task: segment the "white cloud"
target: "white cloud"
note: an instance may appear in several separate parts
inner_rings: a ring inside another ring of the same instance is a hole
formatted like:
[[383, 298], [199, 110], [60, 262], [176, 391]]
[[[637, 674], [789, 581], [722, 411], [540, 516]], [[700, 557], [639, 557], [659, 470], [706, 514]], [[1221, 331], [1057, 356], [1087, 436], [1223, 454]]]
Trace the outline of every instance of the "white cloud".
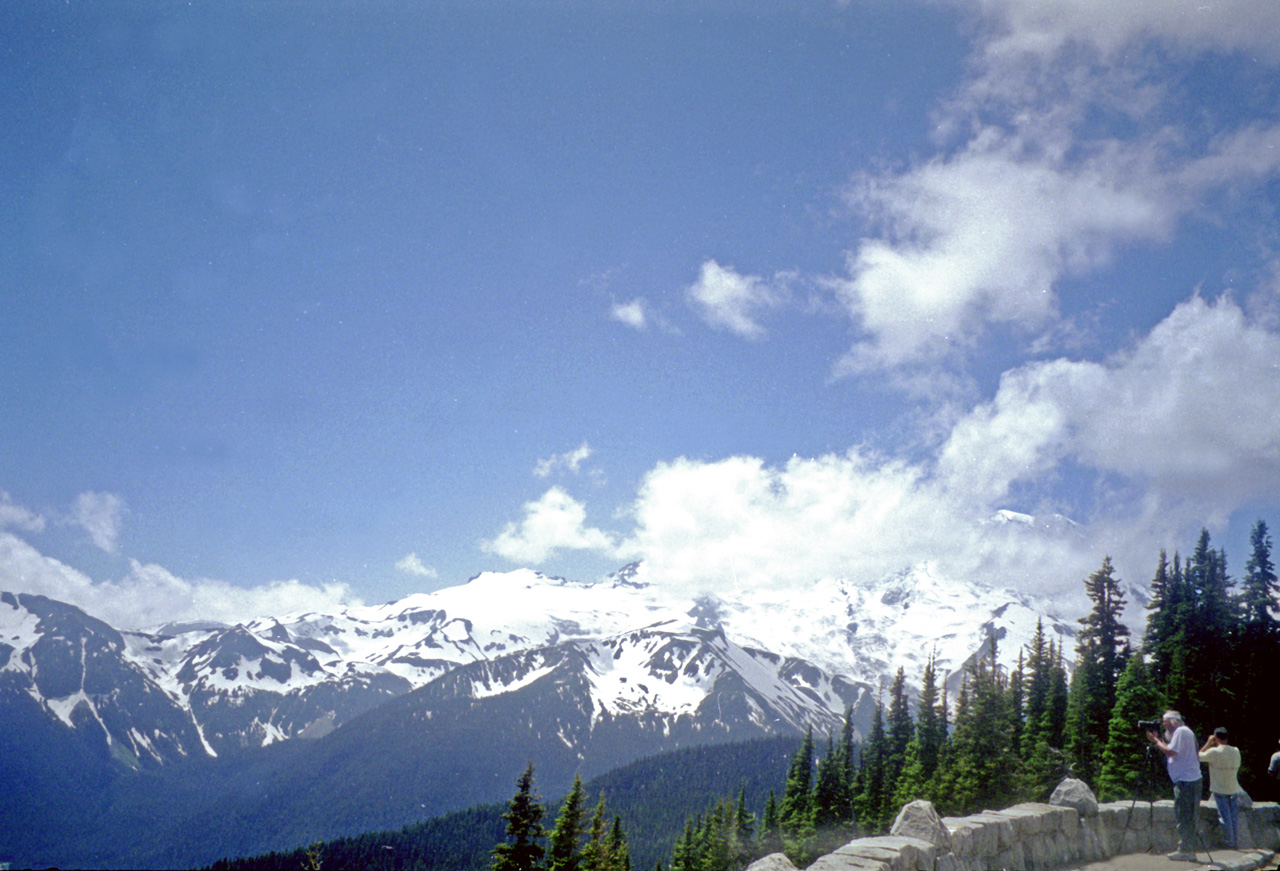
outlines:
[[611, 318], [635, 329], [640, 330], [646, 329], [648, 325], [647, 304], [643, 298], [637, 298], [628, 302], [622, 303], [614, 303], [611, 308]]
[[481, 542], [482, 549], [518, 563], [538, 566], [562, 550], [578, 550], [593, 551], [612, 556], [621, 555], [611, 535], [596, 528], [586, 526], [586, 511], [584, 506], [559, 487], [552, 487], [537, 500], [524, 504], [524, 518], [518, 523], [508, 523], [500, 534], [493, 539]]
[[582, 463], [592, 455], [593, 451], [585, 440], [577, 449], [559, 454], [554, 454], [550, 457], [538, 460], [534, 469], [534, 476], [541, 478], [545, 478], [557, 471], [562, 469], [572, 473], [577, 473]]
[[398, 571], [412, 576], [430, 579], [438, 578], [438, 573], [436, 569], [423, 563], [415, 552], [411, 552], [395, 563], [395, 567]]
[[30, 532], [42, 532], [47, 524], [44, 517], [14, 502], [9, 493], [0, 489], [0, 529], [11, 527]]
[[706, 323], [714, 328], [726, 330], [748, 339], [759, 339], [765, 335], [765, 329], [758, 321], [759, 315], [765, 310], [778, 306], [782, 299], [780, 291], [757, 276], [744, 276], [729, 268], [721, 267], [715, 260], [707, 260], [701, 267], [698, 280], [686, 290], [687, 298]]
[[[1125, 579], [1142, 582], [1148, 576], [1159, 548], [1189, 542], [1202, 524], [1218, 529], [1238, 506], [1280, 491], [1280, 334], [1253, 320], [1228, 296], [1211, 302], [1193, 296], [1131, 347], [1100, 362], [1062, 359], [1030, 363], [1006, 373], [994, 397], [958, 418], [936, 454], [908, 461], [858, 449], [771, 466], [755, 456], [735, 456], [713, 461], [678, 459], [650, 469], [626, 514], [633, 527], [621, 540], [586, 525], [586, 506], [554, 487], [486, 547], [516, 562], [542, 563], [567, 548], [645, 560], [649, 579], [694, 590], [752, 586], [793, 586], [826, 577], [872, 580], [928, 559], [944, 574], [1060, 596], [1078, 596], [1081, 581], [1109, 553]], [[1076, 512], [1053, 493], [1060, 480], [1082, 472], [1104, 487], [1083, 517], [1081, 535], [1052, 536], [983, 521], [1003, 507], [1035, 513]]]
[[1113, 525], [1116, 540], [1166, 541], [1200, 524], [1220, 527], [1240, 504], [1280, 491], [1280, 430], [1276, 426], [1276, 409], [1280, 407], [1280, 334], [1247, 319], [1241, 308], [1228, 296], [1211, 303], [1196, 297], [1180, 305], [1136, 346], [1101, 363], [1058, 360], [1030, 364], [1005, 374], [994, 400], [979, 407], [957, 425], [939, 458], [939, 475], [953, 490], [996, 500], [1018, 483], [1034, 483], [1069, 461], [1130, 485], [1128, 497], [1114, 492], [1096, 520]]
[[793, 459], [780, 467], [769, 467], [759, 458], [738, 456], [710, 463], [685, 459], [659, 465], [647, 475], [632, 510], [636, 530], [621, 546], [644, 558], [649, 579], [695, 590], [757, 586], [787, 588], [825, 577], [869, 581], [928, 560], [945, 574], [999, 584], [1015, 581], [1025, 589], [1071, 589], [1099, 558], [1082, 540], [1029, 535], [981, 522], [991, 513], [931, 479], [926, 467], [853, 450], [845, 454]]
[[1058, 315], [1054, 284], [1062, 274], [1088, 269], [1107, 261], [1118, 243], [1165, 237], [1171, 229], [1170, 210], [1138, 173], [1133, 180], [1118, 177], [1111, 155], [1077, 168], [1056, 167], [1042, 160], [1018, 160], [1011, 140], [976, 145], [952, 158], [934, 160], [898, 177], [864, 180], [852, 197], [857, 207], [878, 217], [887, 235], [863, 241], [850, 260], [850, 277], [839, 293], [853, 319], [870, 337], [856, 346], [838, 367], [839, 373], [899, 365], [975, 344], [985, 323], [1008, 323], [1028, 331], [1049, 325]]
[[1104, 58], [1113, 59], [1137, 41], [1158, 40], [1179, 52], [1198, 52], [1208, 48], [1223, 51], [1241, 50], [1260, 54], [1265, 59], [1280, 60], [1280, 42], [1274, 36], [1280, 32], [1280, 5], [1243, 0], [1131, 0], [1119, 4], [1102, 0], [980, 0], [977, 4], [996, 30], [985, 51], [991, 58], [1020, 53], [1054, 54], [1072, 42], [1089, 44], [1099, 50]]
[[214, 579], [185, 580], [157, 565], [130, 560], [130, 571], [116, 582], [94, 582], [88, 575], [43, 554], [15, 534], [0, 532], [0, 590], [42, 595], [74, 605], [118, 628], [133, 629], [153, 627], [170, 621], [214, 620], [233, 624], [266, 615], [277, 616], [305, 611], [322, 611], [360, 604], [345, 584], [308, 585], [296, 580], [275, 581], [252, 588], [243, 588]]
[[[855, 245], [839, 295], [860, 334], [835, 371], [839, 375], [957, 359], [976, 347], [991, 325], [1005, 325], [1030, 335], [1057, 331], [1061, 278], [1094, 270], [1129, 245], [1167, 240], [1187, 215], [1205, 209], [1215, 193], [1280, 175], [1280, 125], [1261, 124], [1221, 129], [1210, 139], [1177, 119], [1190, 114], [1174, 102], [1179, 93], [1162, 66], [1170, 54], [1193, 58], [1207, 52], [1249, 51], [1260, 64], [1280, 61], [1280, 5], [1249, 2], [1210, 4], [1153, 0], [1116, 5], [1095, 0], [982, 0], [957, 4], [979, 16], [969, 78], [936, 114], [939, 142], [955, 146], [896, 171], [858, 180], [849, 202], [870, 221], [874, 231]], [[1098, 134], [1096, 111], [1126, 118], [1124, 137]]]
[[74, 501], [69, 522], [86, 530], [90, 535], [95, 546], [108, 553], [117, 553], [117, 540], [121, 529], [126, 506], [123, 500], [115, 494], [95, 492], [85, 492], [78, 495]]

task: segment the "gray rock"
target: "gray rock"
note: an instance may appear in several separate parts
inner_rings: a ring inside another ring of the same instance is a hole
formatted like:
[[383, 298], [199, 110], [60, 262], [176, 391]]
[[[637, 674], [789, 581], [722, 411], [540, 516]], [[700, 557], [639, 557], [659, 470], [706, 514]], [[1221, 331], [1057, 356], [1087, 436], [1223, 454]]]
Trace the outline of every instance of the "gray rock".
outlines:
[[767, 855], [750, 864], [745, 871], [797, 871], [796, 866], [782, 852]]
[[1017, 841], [1017, 837], [1013, 822], [1011, 818], [1000, 813], [985, 812], [971, 815], [965, 819], [974, 823], [995, 834], [997, 844], [992, 852], [1001, 852], [1009, 850]]
[[892, 871], [892, 866], [889, 862], [861, 856], [848, 855], [836, 852], [819, 857], [806, 871]]
[[940, 819], [933, 805], [929, 801], [917, 800], [904, 805], [894, 821], [890, 831], [890, 835], [916, 838], [930, 843], [942, 850], [951, 850], [951, 840], [949, 832]]
[[1080, 780], [1073, 778], [1066, 778], [1055, 788], [1049, 800], [1049, 804], [1074, 808], [1082, 819], [1094, 816], [1098, 810], [1098, 800], [1087, 784]]
[[855, 839], [834, 852], [839, 855], [869, 859], [884, 862], [890, 867], [891, 871], [932, 871], [938, 851], [932, 843], [911, 837], [901, 836], [881, 836]]

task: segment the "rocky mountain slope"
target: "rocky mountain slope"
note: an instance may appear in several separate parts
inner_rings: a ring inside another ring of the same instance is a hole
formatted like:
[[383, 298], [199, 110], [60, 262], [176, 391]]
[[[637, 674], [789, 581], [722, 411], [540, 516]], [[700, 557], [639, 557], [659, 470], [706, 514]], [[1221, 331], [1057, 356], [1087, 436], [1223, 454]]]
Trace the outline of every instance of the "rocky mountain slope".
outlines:
[[834, 729], [850, 706], [859, 729], [867, 728], [878, 695], [900, 665], [914, 683], [930, 654], [954, 684], [966, 662], [996, 636], [1006, 664], [1029, 639], [1038, 619], [1070, 651], [1074, 626], [1025, 596], [942, 578], [925, 565], [868, 583], [824, 579], [796, 591], [745, 590], [695, 595], [647, 579], [643, 566], [630, 566], [599, 584], [580, 584], [527, 571], [482, 574], [461, 585], [376, 606], [265, 618], [236, 626], [170, 626], [147, 632], [121, 632], [67, 604], [27, 594], [0, 594], [0, 781], [13, 785], [0, 800], [0, 838], [31, 864], [167, 866], [293, 846], [310, 840], [399, 826], [473, 804], [504, 800], [522, 763], [535, 759], [545, 795], [559, 794], [576, 773], [590, 777], [644, 756], [675, 749]]
[[120, 632], [72, 607], [36, 596], [7, 594], [0, 601], [0, 688], [29, 696], [52, 718], [71, 728], [95, 733], [125, 764], [147, 766], [200, 754], [215, 755], [300, 737], [317, 738], [381, 703], [459, 672], [434, 691], [475, 699], [517, 692], [555, 669], [560, 679], [571, 666], [582, 686], [587, 728], [624, 721], [671, 736], [684, 721], [729, 734], [827, 728], [852, 704], [861, 725], [869, 718], [876, 692], [900, 666], [916, 681], [928, 656], [935, 655], [940, 671], [955, 677], [993, 632], [1010, 660], [1042, 617], [1050, 634], [1069, 644], [1074, 627], [1012, 591], [981, 588], [938, 577], [925, 565], [866, 585], [827, 579], [800, 590], [689, 596], [643, 580], [643, 568], [633, 564], [600, 584], [580, 584], [526, 570], [482, 574], [463, 585], [376, 606], [267, 618], [236, 626], [170, 627], [166, 632]]

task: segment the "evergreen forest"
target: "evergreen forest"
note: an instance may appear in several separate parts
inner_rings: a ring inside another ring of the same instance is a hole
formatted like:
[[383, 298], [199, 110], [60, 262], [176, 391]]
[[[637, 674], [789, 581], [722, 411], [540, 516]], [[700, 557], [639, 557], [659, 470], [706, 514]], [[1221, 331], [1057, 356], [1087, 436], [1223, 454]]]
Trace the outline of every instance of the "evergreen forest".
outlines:
[[[1040, 624], [1011, 669], [1000, 666], [995, 637], [966, 668], [949, 700], [946, 680], [930, 658], [914, 700], [901, 669], [877, 705], [869, 734], [856, 741], [849, 711], [838, 734], [742, 745], [697, 749], [708, 760], [730, 751], [751, 760], [753, 772], [739, 767], [737, 789], [727, 791], [722, 765], [677, 764], [679, 787], [639, 790], [633, 781], [660, 776], [650, 760], [592, 799], [577, 779], [553, 820], [536, 792], [532, 762], [523, 770], [509, 805], [475, 809], [404, 829], [405, 845], [387, 849], [389, 833], [328, 843], [290, 853], [218, 863], [215, 868], [303, 867], [330, 858], [329, 867], [431, 868], [454, 871], [630, 871], [634, 868], [674, 871], [738, 871], [759, 857], [781, 850], [800, 868], [856, 836], [886, 832], [903, 803], [926, 798], [944, 815], [962, 815], [1025, 801], [1043, 801], [1065, 775], [1086, 781], [1101, 800], [1170, 797], [1162, 756], [1152, 752], [1139, 723], [1178, 709], [1201, 741], [1214, 727], [1225, 726], [1242, 752], [1241, 785], [1256, 800], [1274, 800], [1280, 791], [1265, 771], [1280, 734], [1270, 668], [1280, 662], [1277, 581], [1269, 529], [1260, 519], [1251, 530], [1249, 554], [1239, 581], [1232, 579], [1224, 550], [1214, 549], [1206, 529], [1188, 554], [1160, 552], [1155, 561], [1142, 634], [1135, 638], [1121, 618], [1127, 603], [1109, 556], [1083, 582], [1091, 610], [1081, 619], [1074, 651], [1055, 646]], [[644, 821], [644, 850], [636, 851], [627, 831], [632, 819]], [[693, 800], [702, 808], [677, 821], [660, 808], [688, 808]], [[612, 812], [604, 794], [614, 788], [628, 799]], [[773, 764], [781, 787], [768, 787]]]
[[1044, 801], [1065, 775], [1082, 779], [1103, 800], [1172, 797], [1162, 755], [1152, 752], [1140, 722], [1160, 719], [1165, 709], [1179, 710], [1200, 740], [1219, 725], [1228, 729], [1242, 753], [1241, 784], [1253, 798], [1274, 800], [1278, 785], [1266, 773], [1279, 733], [1273, 668], [1280, 662], [1277, 581], [1269, 529], [1260, 519], [1250, 533], [1251, 550], [1238, 584], [1229, 575], [1226, 552], [1212, 548], [1209, 533], [1203, 529], [1190, 555], [1159, 553], [1151, 580], [1144, 632], [1136, 639], [1121, 619], [1126, 601], [1109, 556], [1083, 583], [1092, 608], [1079, 622], [1076, 649], [1068, 652], [1047, 641], [1041, 624], [1011, 670], [999, 667], [994, 637], [964, 672], [952, 704], [932, 661], [927, 665], [913, 715], [901, 668], [875, 712], [870, 734], [858, 745], [848, 720], [839, 736], [828, 736], [820, 757], [811, 732], [791, 760], [781, 798], [771, 795], [758, 821], [727, 797], [687, 822], [673, 849], [669, 871], [736, 871], [760, 856], [781, 850], [800, 868], [855, 836], [886, 832], [903, 803], [928, 799], [942, 815], [963, 815], [1026, 801]]

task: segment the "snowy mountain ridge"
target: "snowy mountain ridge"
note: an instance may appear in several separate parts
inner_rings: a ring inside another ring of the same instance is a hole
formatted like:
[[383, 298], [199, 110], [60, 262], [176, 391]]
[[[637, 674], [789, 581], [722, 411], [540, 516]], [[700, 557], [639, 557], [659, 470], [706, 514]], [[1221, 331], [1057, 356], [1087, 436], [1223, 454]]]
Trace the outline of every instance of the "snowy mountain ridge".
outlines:
[[[140, 765], [327, 733], [387, 700], [460, 673], [454, 692], [474, 701], [523, 692], [552, 673], [552, 665], [532, 666], [537, 656], [558, 663], [554, 680], [566, 680], [562, 655], [569, 651], [590, 712], [587, 731], [600, 721], [636, 718], [668, 732], [674, 728], [754, 729], [766, 733], [831, 725], [849, 704], [860, 722], [868, 719], [877, 693], [901, 666], [916, 686], [929, 655], [954, 686], [965, 663], [995, 634], [1003, 662], [1011, 664], [1041, 618], [1050, 637], [1073, 649], [1074, 621], [1058, 618], [1047, 605], [1013, 593], [944, 578], [927, 563], [869, 583], [827, 578], [797, 590], [752, 589], [693, 594], [648, 580], [644, 565], [632, 565], [599, 583], [577, 583], [525, 570], [481, 573], [464, 584], [379, 605], [254, 620], [231, 628], [200, 625], [177, 632], [118, 632], [71, 607], [30, 596], [6, 594], [0, 607], [0, 686], [17, 688], [60, 722], [78, 729], [93, 721], [109, 745]], [[147, 697], [146, 706], [124, 702], [122, 686]], [[736, 706], [732, 718], [722, 710], [730, 697]], [[484, 675], [463, 683], [461, 674]]]

